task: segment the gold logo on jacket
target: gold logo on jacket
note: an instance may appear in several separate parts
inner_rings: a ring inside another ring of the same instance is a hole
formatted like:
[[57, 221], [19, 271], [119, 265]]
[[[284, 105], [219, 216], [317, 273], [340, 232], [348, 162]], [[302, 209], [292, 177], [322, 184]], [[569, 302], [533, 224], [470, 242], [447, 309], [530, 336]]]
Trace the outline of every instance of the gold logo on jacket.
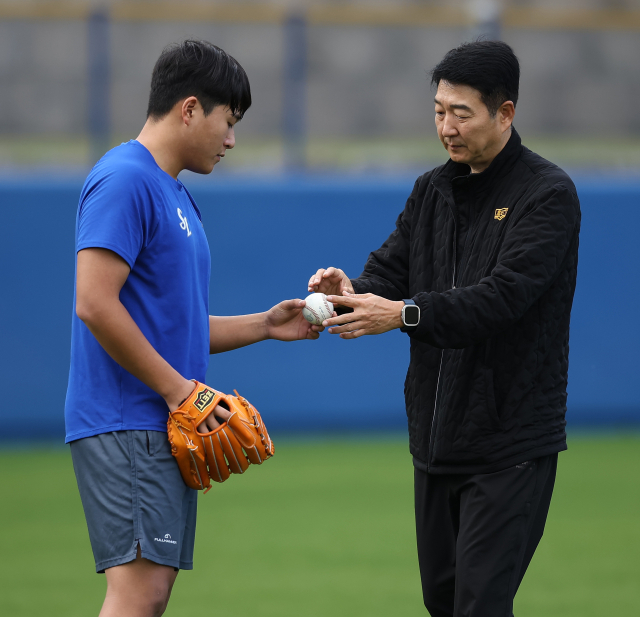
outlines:
[[497, 220], [502, 220], [506, 217], [508, 210], [508, 208], [499, 208], [501, 209], [496, 209], [495, 212], [494, 218]]

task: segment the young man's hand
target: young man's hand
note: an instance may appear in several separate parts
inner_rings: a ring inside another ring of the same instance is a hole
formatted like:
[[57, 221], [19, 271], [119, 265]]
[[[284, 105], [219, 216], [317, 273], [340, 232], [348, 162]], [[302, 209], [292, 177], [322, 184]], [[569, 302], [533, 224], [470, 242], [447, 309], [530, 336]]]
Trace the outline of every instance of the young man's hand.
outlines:
[[[179, 408], [182, 404], [192, 393], [196, 386], [192, 380], [184, 379], [184, 383], [181, 384], [179, 388], [175, 390], [169, 395], [164, 398], [171, 413]], [[213, 413], [208, 416], [205, 420], [198, 428], [198, 432], [205, 433], [214, 430], [220, 426], [219, 419], [223, 422], [229, 419], [231, 412], [218, 404]]]
[[186, 400], [193, 391], [195, 387], [194, 381], [184, 378], [176, 379], [176, 382], [180, 381], [180, 383], [176, 383], [175, 387], [173, 387], [169, 393], [163, 397], [168, 407], [170, 412], [172, 412], [179, 408], [182, 403]]
[[273, 307], [264, 314], [267, 338], [283, 341], [291, 341], [309, 339], [314, 340], [319, 337], [319, 332], [324, 331], [323, 327], [310, 324], [303, 316], [302, 311], [305, 305], [304, 300], [296, 299], [283, 301]]
[[227, 409], [219, 405], [218, 404], [214, 410], [196, 430], [200, 433], [206, 433], [214, 430], [221, 425], [219, 421], [225, 422], [231, 417], [232, 413]]
[[323, 293], [327, 295], [343, 295], [344, 292], [354, 293], [353, 287], [349, 278], [341, 269], [330, 267], [326, 269], [320, 269], [309, 279], [308, 288], [309, 292]]

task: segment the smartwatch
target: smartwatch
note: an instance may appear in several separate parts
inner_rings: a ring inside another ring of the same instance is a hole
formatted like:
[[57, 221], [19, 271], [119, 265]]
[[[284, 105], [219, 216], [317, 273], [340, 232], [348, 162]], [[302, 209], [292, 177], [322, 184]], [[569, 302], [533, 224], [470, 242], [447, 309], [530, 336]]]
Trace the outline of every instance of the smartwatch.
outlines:
[[405, 305], [402, 309], [402, 313], [403, 331], [410, 331], [418, 326], [420, 321], [420, 309], [411, 298], [403, 300]]

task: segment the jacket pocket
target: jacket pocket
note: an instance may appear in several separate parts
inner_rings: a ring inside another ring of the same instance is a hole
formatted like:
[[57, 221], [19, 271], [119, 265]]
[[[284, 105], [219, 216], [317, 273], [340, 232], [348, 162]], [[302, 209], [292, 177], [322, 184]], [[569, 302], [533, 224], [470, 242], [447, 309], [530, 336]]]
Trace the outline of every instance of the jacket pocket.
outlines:
[[501, 431], [503, 428], [502, 422], [497, 408], [494, 384], [494, 373], [492, 369], [488, 367], [484, 367], [482, 371], [483, 375], [484, 396], [486, 404], [487, 413], [492, 424], [495, 428]]

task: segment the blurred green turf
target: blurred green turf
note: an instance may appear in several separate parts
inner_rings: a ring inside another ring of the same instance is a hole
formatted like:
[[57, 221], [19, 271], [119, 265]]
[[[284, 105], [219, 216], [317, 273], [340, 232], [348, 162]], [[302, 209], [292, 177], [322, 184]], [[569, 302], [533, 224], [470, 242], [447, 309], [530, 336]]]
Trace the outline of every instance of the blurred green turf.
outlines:
[[[265, 617], [347, 617], [408, 617], [426, 614], [421, 602], [413, 529], [411, 460], [403, 440], [285, 441], [279, 444], [276, 457], [264, 465], [213, 489], [200, 500], [194, 571], [180, 573], [167, 614], [179, 616], [195, 613], [236, 617], [259, 614]], [[517, 617], [632, 615], [640, 608], [640, 499], [640, 437], [574, 438], [567, 453], [561, 453], [558, 480], [546, 533], [515, 601]], [[10, 617], [97, 615], [104, 595], [105, 577], [95, 574], [89, 543], [68, 450], [0, 450], [0, 614]]]
[[[382, 136], [338, 138], [309, 136], [306, 149], [307, 163], [310, 171], [344, 171], [349, 172], [384, 171], [390, 173], [431, 168], [447, 161], [447, 155], [430, 124], [418, 127], [414, 137]], [[526, 133], [521, 135], [524, 144], [542, 156], [567, 169], [622, 173], [637, 175], [640, 164], [640, 140], [637, 136], [625, 137], [605, 137], [594, 135], [539, 135]], [[0, 169], [45, 171], [49, 168], [74, 170], [86, 172], [90, 166], [91, 149], [88, 137], [59, 135], [41, 136], [14, 136], [0, 135]], [[224, 172], [253, 173], [269, 173], [283, 169], [285, 146], [281, 139], [275, 137], [269, 138], [244, 137], [239, 133], [236, 147], [219, 169]], [[135, 137], [135, 135], [117, 135], [111, 141], [111, 147]]]

